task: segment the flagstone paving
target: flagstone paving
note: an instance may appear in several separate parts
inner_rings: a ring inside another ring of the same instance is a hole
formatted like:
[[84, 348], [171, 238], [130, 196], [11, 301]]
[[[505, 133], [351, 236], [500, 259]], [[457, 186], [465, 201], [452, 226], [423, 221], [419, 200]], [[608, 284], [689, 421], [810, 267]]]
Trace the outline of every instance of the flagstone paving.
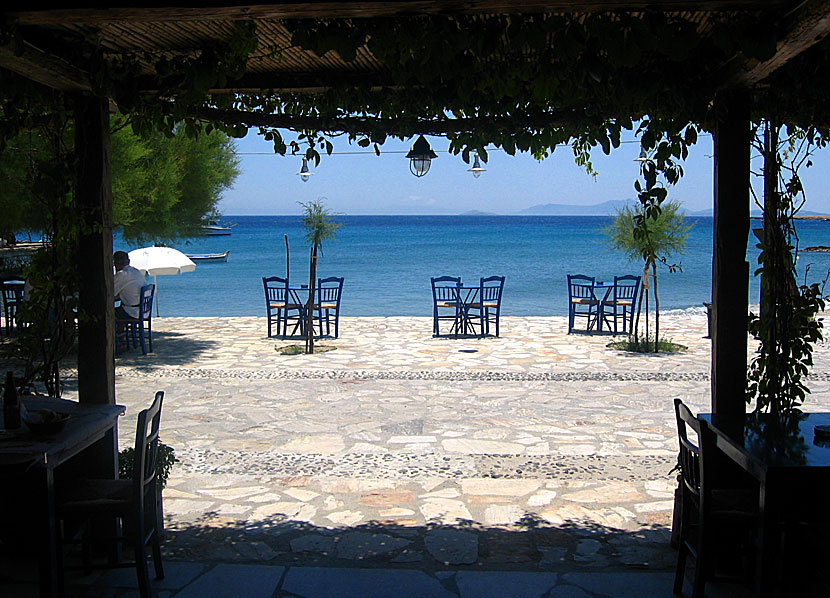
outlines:
[[[607, 348], [611, 336], [567, 334], [565, 317], [503, 318], [501, 339], [432, 338], [430, 318], [343, 318], [341, 338], [317, 341], [337, 350], [311, 355], [281, 356], [276, 349], [300, 340], [267, 339], [264, 318], [158, 318], [154, 323], [154, 354], [120, 356], [117, 365], [117, 401], [129, 407], [120, 429], [131, 430], [136, 413], [158, 389], [166, 392], [162, 439], [175, 448], [178, 459], [164, 497], [169, 556], [187, 560], [341, 566], [398, 566], [431, 570], [462, 565], [487, 569], [566, 571], [611, 566], [669, 568], [675, 557], [668, 545], [675, 479], [676, 435], [671, 401], [678, 396], [696, 410], [708, 410], [710, 354], [704, 314], [663, 315], [663, 334], [690, 349], [677, 355], [633, 355]], [[823, 406], [829, 381], [825, 346], [818, 349], [810, 406]]]
[[[664, 314], [660, 326], [665, 336], [689, 348], [675, 355], [633, 355], [607, 348], [611, 336], [566, 334], [566, 317], [502, 318], [501, 339], [432, 338], [430, 318], [343, 318], [340, 338], [317, 341], [337, 350], [311, 355], [282, 356], [276, 349], [301, 340], [266, 338], [265, 318], [159, 318], [154, 321], [154, 353], [144, 356], [135, 352], [117, 357], [116, 400], [128, 408], [120, 424], [120, 446], [129, 446], [137, 412], [148, 404], [156, 390], [166, 391], [161, 436], [179, 457], [164, 495], [167, 559], [219, 567], [229, 564], [285, 566], [290, 573], [308, 567], [413, 570], [430, 573], [423, 583], [438, 583], [430, 595], [463, 595], [463, 587], [487, 587], [486, 579], [463, 577], [464, 571], [546, 572], [562, 581], [599, 570], [669, 572], [676, 557], [669, 540], [676, 472], [676, 436], [672, 400], [679, 396], [695, 411], [709, 410], [710, 349], [704, 313]], [[816, 351], [808, 410], [830, 409], [830, 347], [821, 344]], [[280, 595], [315, 595], [302, 577], [282, 576]], [[594, 596], [586, 586], [566, 591], [547, 579], [529, 578], [523, 584], [541, 584], [554, 595]]]

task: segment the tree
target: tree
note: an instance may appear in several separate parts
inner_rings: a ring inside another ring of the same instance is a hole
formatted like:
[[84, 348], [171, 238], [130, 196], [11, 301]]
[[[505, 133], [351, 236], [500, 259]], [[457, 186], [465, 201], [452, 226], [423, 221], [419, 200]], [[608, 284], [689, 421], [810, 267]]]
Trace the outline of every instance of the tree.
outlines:
[[304, 209], [303, 225], [306, 232], [306, 238], [311, 245], [310, 254], [307, 312], [306, 341], [306, 353], [314, 353], [313, 311], [318, 254], [321, 250], [323, 241], [334, 239], [336, 232], [341, 226], [330, 219], [332, 215], [320, 200], [300, 204]]
[[754, 131], [753, 144], [764, 160], [763, 179], [763, 232], [756, 275], [761, 275], [762, 295], [759, 315], [750, 313], [748, 325], [750, 332], [759, 343], [758, 351], [749, 366], [747, 377], [747, 403], [755, 402], [755, 410], [786, 417], [800, 412], [800, 407], [809, 392], [804, 380], [813, 364], [813, 346], [823, 339], [823, 322], [816, 316], [825, 309], [824, 284], [807, 284], [806, 275], [803, 285], [797, 283], [798, 236], [795, 225], [795, 216], [807, 201], [799, 170], [810, 165], [813, 151], [826, 146], [826, 140], [814, 129], [786, 128], [772, 121], [766, 121]]
[[[112, 144], [113, 206], [113, 226], [121, 229], [125, 239], [132, 241], [162, 241], [195, 234], [208, 219], [216, 213], [216, 206], [224, 190], [233, 184], [240, 171], [233, 140], [218, 130], [191, 138], [181, 127], [170, 137], [158, 132], [151, 132], [144, 136], [136, 135], [122, 116], [113, 119]], [[47, 227], [46, 212], [38, 207], [41, 200], [34, 192], [32, 163], [45, 160], [51, 151], [43, 127], [41, 127], [23, 132], [10, 141], [0, 155], [0, 209], [4, 215], [0, 229], [0, 234], [7, 236], [23, 230], [43, 232]], [[63, 141], [71, 150], [72, 128], [68, 122]]]
[[[672, 272], [679, 268], [675, 265], [668, 265], [668, 258], [683, 252], [691, 225], [685, 223], [680, 202], [673, 200], [662, 204], [656, 214], [648, 216], [644, 207], [639, 204], [635, 206], [627, 205], [619, 210], [613, 222], [606, 230], [611, 246], [623, 252], [632, 261], [639, 258], [644, 262], [643, 278], [637, 317], [633, 333], [635, 342], [638, 338], [639, 317], [644, 295], [646, 302], [646, 326], [645, 341], [649, 343], [648, 322], [649, 307], [648, 303], [649, 291], [653, 283], [655, 306], [655, 327], [654, 344], [655, 352], [659, 351], [659, 300], [657, 280], [657, 261], [667, 265]], [[637, 234], [644, 230], [645, 234]]]
[[224, 190], [231, 186], [240, 172], [234, 141], [218, 130], [191, 138], [180, 127], [171, 138], [155, 131], [147, 136], [137, 136], [128, 126], [116, 130], [112, 137], [113, 203], [114, 225], [121, 229], [125, 239], [136, 241], [169, 239], [196, 234], [216, 212], [216, 206]]

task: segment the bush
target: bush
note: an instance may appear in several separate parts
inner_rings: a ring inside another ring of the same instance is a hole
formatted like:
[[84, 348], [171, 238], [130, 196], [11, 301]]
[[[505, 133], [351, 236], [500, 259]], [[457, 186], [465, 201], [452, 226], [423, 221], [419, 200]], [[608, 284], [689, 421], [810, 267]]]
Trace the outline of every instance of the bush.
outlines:
[[[160, 488], [165, 489], [173, 464], [179, 461], [175, 456], [173, 448], [159, 441], [156, 468], [156, 473], [159, 483]], [[130, 447], [119, 452], [119, 478], [124, 479], [129, 479], [133, 477], [134, 461], [134, 448]]]

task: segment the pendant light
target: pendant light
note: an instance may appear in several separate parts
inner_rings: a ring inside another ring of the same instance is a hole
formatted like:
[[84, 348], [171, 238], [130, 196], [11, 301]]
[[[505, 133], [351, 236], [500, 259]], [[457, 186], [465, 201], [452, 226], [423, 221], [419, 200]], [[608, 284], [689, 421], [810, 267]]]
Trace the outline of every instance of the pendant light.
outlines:
[[422, 177], [429, 171], [431, 164], [431, 160], [437, 158], [437, 156], [430, 146], [422, 134], [415, 142], [411, 150], [406, 156], [410, 160], [410, 169], [413, 175], [417, 177]]
[[299, 172], [295, 173], [300, 177], [303, 182], [307, 182], [314, 173], [310, 172], [307, 161], [307, 158], [302, 158], [302, 166]]
[[480, 162], [478, 153], [476, 152], [474, 155], [474, 162], [471, 168], [468, 169], [468, 172], [471, 172], [475, 178], [480, 178], [481, 173], [486, 171], [486, 168], [482, 167]]

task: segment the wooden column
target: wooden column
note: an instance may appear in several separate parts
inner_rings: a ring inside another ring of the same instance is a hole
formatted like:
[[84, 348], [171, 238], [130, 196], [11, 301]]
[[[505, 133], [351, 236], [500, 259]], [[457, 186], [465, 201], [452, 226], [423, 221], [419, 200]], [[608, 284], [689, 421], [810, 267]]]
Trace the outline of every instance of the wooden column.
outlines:
[[114, 336], [112, 240], [112, 196], [110, 162], [110, 136], [108, 103], [106, 99], [79, 94], [75, 100], [75, 145], [77, 156], [77, 204], [83, 227], [79, 234], [80, 275], [78, 353], [78, 393], [80, 403], [115, 404], [114, 375]]
[[749, 95], [745, 90], [731, 90], [718, 95], [714, 112], [719, 115], [714, 136], [714, 231], [712, 305], [711, 397], [714, 423], [723, 430], [738, 437], [742, 435], [744, 414], [746, 409], [745, 396], [747, 361], [747, 329], [749, 264], [746, 259], [749, 229], [750, 135]]

